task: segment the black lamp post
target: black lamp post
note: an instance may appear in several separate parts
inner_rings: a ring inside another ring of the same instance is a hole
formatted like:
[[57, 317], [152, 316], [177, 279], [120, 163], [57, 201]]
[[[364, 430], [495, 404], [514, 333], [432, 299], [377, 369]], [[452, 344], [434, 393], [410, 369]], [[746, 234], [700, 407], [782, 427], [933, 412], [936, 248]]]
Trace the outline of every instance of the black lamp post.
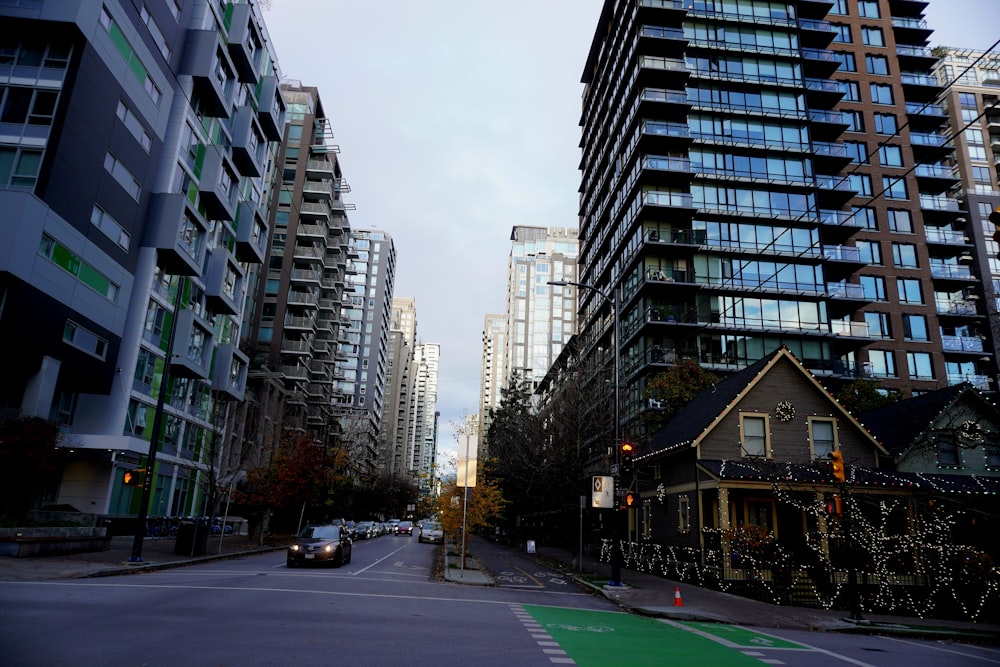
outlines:
[[[620, 320], [618, 290], [609, 293], [593, 285], [589, 284], [562, 280], [564, 281], [549, 281], [548, 285], [559, 286], [572, 286], [593, 291], [599, 295], [612, 307], [613, 315], [613, 339], [614, 379], [613, 433], [616, 471], [620, 468], [621, 459], [620, 448], [621, 440], [620, 397], [620, 378], [621, 374], [620, 351]], [[620, 543], [620, 512], [617, 496], [613, 499], [614, 507], [614, 517], [612, 527], [611, 577], [610, 586], [621, 586], [621, 569], [622, 553]], [[618, 491], [616, 483], [615, 496]]]

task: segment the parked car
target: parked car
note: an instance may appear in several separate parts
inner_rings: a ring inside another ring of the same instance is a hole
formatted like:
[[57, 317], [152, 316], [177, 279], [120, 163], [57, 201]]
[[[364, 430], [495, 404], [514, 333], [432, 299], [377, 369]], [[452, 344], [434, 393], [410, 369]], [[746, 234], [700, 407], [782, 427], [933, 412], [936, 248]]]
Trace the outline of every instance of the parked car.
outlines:
[[362, 521], [357, 523], [356, 528], [355, 539], [359, 540], [366, 539], [364, 540], [371, 539], [377, 536], [376, 528], [374, 523], [370, 521]]
[[413, 525], [411, 521], [404, 520], [397, 523], [394, 529], [394, 535], [412, 535], [413, 529]]
[[341, 526], [325, 525], [310, 525], [305, 527], [294, 543], [288, 547], [286, 564], [289, 568], [317, 563], [339, 565], [350, 563], [352, 552], [352, 543], [350, 538]]
[[352, 520], [348, 520], [344, 523], [344, 527], [348, 534], [351, 539], [356, 539], [357, 523]]
[[439, 543], [443, 544], [443, 540], [444, 533], [441, 524], [433, 521], [425, 521], [422, 525], [418, 537], [418, 542]]

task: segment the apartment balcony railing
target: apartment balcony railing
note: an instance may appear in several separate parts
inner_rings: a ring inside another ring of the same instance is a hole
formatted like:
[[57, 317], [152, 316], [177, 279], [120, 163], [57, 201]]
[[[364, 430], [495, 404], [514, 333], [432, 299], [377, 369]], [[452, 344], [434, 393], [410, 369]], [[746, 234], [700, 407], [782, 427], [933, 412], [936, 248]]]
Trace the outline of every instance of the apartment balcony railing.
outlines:
[[970, 352], [974, 353], [983, 352], [984, 348], [983, 340], [978, 337], [952, 336], [942, 335], [942, 349], [945, 351]]
[[861, 262], [861, 254], [859, 249], [855, 247], [845, 246], [823, 246], [823, 255], [826, 259], [839, 261], [856, 262]]
[[978, 311], [975, 302], [970, 300], [938, 300], [935, 304], [937, 313], [945, 315], [976, 315]]
[[932, 264], [930, 268], [932, 277], [941, 278], [973, 279], [973, 274], [971, 268], [966, 266], [947, 264]]
[[949, 197], [937, 195], [929, 195], [921, 194], [919, 198], [921, 208], [942, 211], [959, 211], [960, 209], [958, 201]]
[[867, 338], [871, 337], [869, 327], [866, 322], [855, 322], [851, 321], [835, 320], [830, 325], [831, 332], [839, 336], [845, 336]]
[[926, 227], [925, 232], [926, 240], [931, 243], [948, 244], [966, 244], [966, 237], [962, 232], [951, 230]]
[[967, 382], [971, 384], [979, 390], [990, 391], [990, 376], [974, 374], [947, 374], [947, 380], [949, 387]]
[[834, 296], [838, 297], [856, 299], [865, 299], [865, 294], [864, 289], [860, 284], [846, 283], [828, 283], [826, 286], [826, 292]]

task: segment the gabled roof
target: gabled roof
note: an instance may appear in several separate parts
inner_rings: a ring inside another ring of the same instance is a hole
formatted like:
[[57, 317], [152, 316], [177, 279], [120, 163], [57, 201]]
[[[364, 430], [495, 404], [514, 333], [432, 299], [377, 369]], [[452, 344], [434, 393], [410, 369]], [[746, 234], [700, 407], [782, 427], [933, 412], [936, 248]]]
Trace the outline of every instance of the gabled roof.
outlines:
[[797, 359], [786, 347], [782, 346], [752, 365], [720, 381], [713, 386], [700, 392], [663, 428], [643, 447], [637, 458], [642, 459], [674, 449], [697, 445], [714, 427], [759, 381], [773, 367], [783, 359], [791, 363], [807, 381], [828, 397], [832, 407], [836, 409], [877, 447], [885, 453], [880, 443], [855, 420]]
[[858, 420], [895, 456], [902, 454], [924, 434], [931, 429], [939, 415], [966, 396], [970, 396], [986, 410], [997, 414], [994, 409], [978, 392], [970, 383], [963, 383], [950, 386], [857, 414]]

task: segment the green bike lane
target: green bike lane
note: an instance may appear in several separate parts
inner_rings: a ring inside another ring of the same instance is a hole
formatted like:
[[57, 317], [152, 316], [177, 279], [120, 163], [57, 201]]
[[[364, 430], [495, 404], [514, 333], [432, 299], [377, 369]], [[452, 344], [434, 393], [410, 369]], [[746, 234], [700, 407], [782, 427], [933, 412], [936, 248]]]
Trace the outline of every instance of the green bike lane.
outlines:
[[[636, 665], [651, 664], [677, 666], [694, 665], [761, 666], [761, 651], [771, 650], [812, 652], [813, 648], [740, 627], [708, 623], [663, 621], [620, 612], [609, 612], [528, 605], [523, 605], [523, 609], [558, 647], [543, 640], [538, 641], [554, 663], [574, 663], [581, 666], [602, 666], [631, 663]], [[528, 629], [538, 637], [537, 627]], [[566, 652], [563, 657], [558, 649]]]

